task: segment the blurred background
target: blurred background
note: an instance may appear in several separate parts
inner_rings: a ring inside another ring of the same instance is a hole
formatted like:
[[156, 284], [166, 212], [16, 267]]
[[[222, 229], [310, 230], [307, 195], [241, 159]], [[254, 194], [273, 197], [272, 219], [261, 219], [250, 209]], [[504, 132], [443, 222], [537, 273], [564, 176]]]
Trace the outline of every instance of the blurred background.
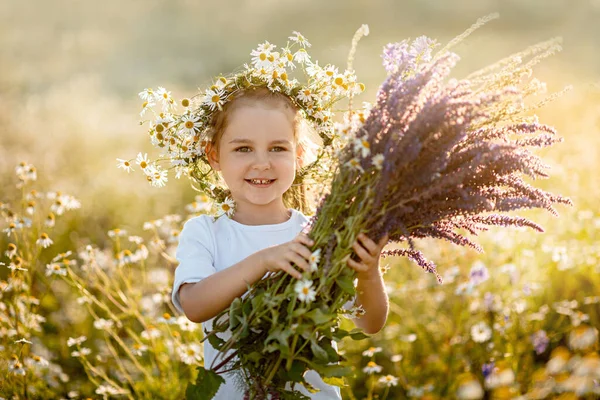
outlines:
[[[172, 174], [166, 188], [152, 188], [139, 170], [131, 175], [116, 167], [116, 158], [132, 159], [141, 151], [157, 157], [147, 138], [145, 126], [139, 126], [141, 103], [138, 94], [143, 88], [165, 86], [177, 100], [194, 95], [220, 73], [227, 73], [250, 61], [250, 51], [266, 40], [282, 46], [294, 30], [302, 33], [313, 44], [309, 54], [321, 64], [345, 65], [353, 34], [363, 23], [370, 26], [370, 35], [360, 41], [354, 64], [358, 76], [368, 89], [356, 101], [373, 101], [378, 87], [386, 76], [379, 57], [385, 44], [425, 35], [445, 44], [484, 16], [498, 11], [500, 18], [487, 24], [453, 49], [462, 57], [452, 76], [458, 78], [534, 44], [556, 37], [563, 37], [563, 51], [538, 64], [533, 74], [546, 83], [549, 95], [572, 85], [572, 90], [538, 111], [541, 122], [556, 127], [565, 142], [537, 152], [551, 168], [549, 178], [533, 185], [572, 198], [575, 207], [558, 206], [559, 219], [540, 209], [518, 213], [544, 226], [546, 234], [520, 230], [494, 229], [480, 238], [485, 255], [437, 241], [418, 243], [427, 257], [436, 263], [450, 285], [439, 285], [414, 265], [399, 259], [385, 278], [392, 309], [385, 329], [371, 340], [342, 347], [357, 370], [365, 363], [364, 345], [383, 347], [385, 355], [376, 360], [401, 380], [403, 397], [426, 398], [419, 395], [434, 383], [444, 399], [458, 374], [471, 371], [481, 377], [489, 363], [509, 359], [523, 391], [536, 385], [533, 369], [542, 368], [556, 347], [578, 338], [579, 332], [595, 332], [593, 359], [597, 361], [598, 331], [576, 329], [600, 326], [599, 298], [600, 282], [600, 213], [598, 209], [600, 157], [600, 0], [319, 0], [202, 1], [180, 0], [79, 1], [0, 0], [0, 202], [18, 204], [22, 194], [15, 187], [15, 166], [22, 161], [36, 165], [38, 173], [37, 191], [60, 191], [75, 196], [83, 205], [56, 224], [55, 244], [43, 258], [90, 243], [111, 249], [107, 231], [119, 227], [134, 235], [141, 233], [143, 223], [170, 214], [182, 215], [196, 194], [185, 179], [176, 182]], [[89, 334], [93, 329], [71, 315], [81, 311], [58, 285], [56, 301], [46, 299], [41, 314], [50, 314], [43, 337], [49, 349], [63, 352], [55, 359], [70, 373], [86, 379], [64, 344], [68, 332], [59, 332], [59, 326], [79, 326], [74, 332]], [[464, 293], [464, 280], [487, 264], [494, 278], [473, 293]], [[486, 320], [494, 329], [494, 344], [473, 338], [473, 325]], [[344, 395], [365, 395], [365, 382], [373, 377], [360, 375]], [[547, 331], [552, 345], [538, 353], [531, 335]], [[160, 261], [151, 265], [164, 270], [159, 281], [164, 286], [171, 276], [174, 265]], [[485, 309], [491, 293], [503, 302], [502, 313]], [[179, 231], [173, 228], [169, 244], [172, 252]], [[3, 252], [10, 238], [0, 234], [0, 248]], [[162, 305], [171, 306], [167, 294]], [[1, 277], [11, 273], [3, 267]]]
[[571, 84], [575, 90], [542, 110], [542, 122], [557, 126], [566, 142], [549, 151], [548, 162], [556, 166], [550, 186], [567, 182], [569, 187], [565, 194], [577, 199], [579, 190], [596, 188], [591, 175], [578, 173], [596, 166], [598, 155], [598, 84], [600, 75], [600, 0], [442, 0], [246, 1], [239, 0], [226, 2], [181, 0], [114, 1], [95, 2], [70, 0], [40, 1], [1, 0], [0, 7], [0, 183], [5, 187], [13, 182], [14, 167], [20, 160], [35, 164], [45, 189], [66, 191], [83, 201], [81, 235], [97, 239], [102, 232], [120, 225], [139, 227], [142, 222], [180, 209], [194, 197], [187, 181], [171, 182], [162, 190], [150, 187], [140, 173], [128, 174], [116, 168], [116, 158], [134, 158], [139, 150], [153, 152], [146, 140], [145, 128], [138, 124], [141, 102], [136, 93], [147, 87], [165, 86], [178, 99], [194, 94], [217, 74], [226, 73], [249, 61], [249, 51], [265, 39], [282, 46], [294, 29], [303, 33], [313, 45], [310, 53], [323, 64], [345, 65], [353, 33], [362, 24], [369, 24], [371, 34], [360, 42], [355, 63], [358, 78], [368, 86], [358, 101], [371, 101], [385, 75], [380, 56], [383, 45], [424, 34], [445, 43], [483, 16], [498, 11], [501, 18], [491, 22], [454, 49], [463, 59], [453, 74], [456, 78], [531, 45], [560, 35], [564, 40], [564, 51], [543, 62], [535, 71], [551, 93]]

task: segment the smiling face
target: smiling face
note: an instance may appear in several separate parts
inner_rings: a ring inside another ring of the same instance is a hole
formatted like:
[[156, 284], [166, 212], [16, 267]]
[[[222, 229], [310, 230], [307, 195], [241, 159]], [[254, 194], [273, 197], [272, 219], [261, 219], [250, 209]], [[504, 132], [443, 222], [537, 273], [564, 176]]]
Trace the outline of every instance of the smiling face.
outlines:
[[283, 195], [290, 187], [294, 180], [296, 171], [296, 141], [294, 132], [293, 117], [290, 112], [280, 108], [264, 107], [258, 103], [240, 106], [231, 112], [227, 125], [218, 142], [218, 149], [212, 147], [208, 153], [212, 167], [220, 171], [237, 205], [236, 214], [244, 209], [248, 211], [266, 207], [274, 211], [286, 210], [283, 206]]

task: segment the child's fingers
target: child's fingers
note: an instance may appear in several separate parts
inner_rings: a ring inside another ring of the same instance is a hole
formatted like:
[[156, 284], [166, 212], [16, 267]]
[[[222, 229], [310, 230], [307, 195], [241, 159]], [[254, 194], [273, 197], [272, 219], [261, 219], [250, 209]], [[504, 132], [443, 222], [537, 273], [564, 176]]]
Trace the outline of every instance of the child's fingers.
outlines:
[[286, 255], [288, 256], [286, 258], [297, 266], [305, 271], [309, 271], [310, 267], [307, 261], [300, 255], [296, 253], [292, 252]]
[[309, 247], [313, 245], [314, 243], [315, 242], [306, 235], [307, 234], [299, 233], [293, 241], [301, 243]]
[[377, 245], [378, 251], [379, 253], [383, 249], [388, 242], [389, 240], [389, 234], [387, 234], [383, 237], [382, 237]]
[[288, 262], [283, 262], [279, 264], [280, 269], [284, 271], [290, 275], [298, 279], [302, 279], [302, 274], [291, 266]]
[[371, 261], [372, 261], [373, 257], [368, 251], [357, 242], [355, 242], [352, 247], [357, 255], [363, 262], [367, 263]]
[[364, 272], [368, 271], [368, 266], [362, 263], [360, 263], [350, 258], [347, 261], [348, 265], [356, 271], [359, 272]]
[[360, 234], [359, 234], [357, 238], [372, 256], [376, 256], [378, 248], [378, 244], [376, 243], [372, 240], [366, 235], [362, 233]]
[[305, 246], [303, 244], [297, 243], [292, 243], [291, 246], [292, 251], [301, 255], [304, 259], [309, 260], [312, 254], [310, 250]]

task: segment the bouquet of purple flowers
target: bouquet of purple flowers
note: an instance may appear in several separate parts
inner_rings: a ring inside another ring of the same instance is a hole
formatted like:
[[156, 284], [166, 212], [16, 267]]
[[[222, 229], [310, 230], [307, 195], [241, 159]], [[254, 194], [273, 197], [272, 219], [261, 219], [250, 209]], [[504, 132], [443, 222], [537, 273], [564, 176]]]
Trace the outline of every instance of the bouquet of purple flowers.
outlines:
[[[309, 369], [315, 370], [329, 383], [351, 372], [330, 342], [349, 336], [356, 340], [365, 337], [360, 331], [340, 329], [339, 318], [345, 311], [341, 307], [355, 296], [354, 271], [345, 265], [359, 232], [377, 241], [388, 233], [391, 242], [408, 244], [405, 248], [388, 251], [387, 255], [406, 256], [441, 280], [434, 264], [414, 247], [414, 238], [437, 238], [481, 250], [479, 245], [460, 232], [476, 235], [490, 226], [526, 226], [542, 232], [541, 226], [524, 218], [504, 213], [523, 208], [543, 208], [555, 214], [554, 203], [571, 204], [569, 199], [543, 191], [527, 183], [524, 178], [547, 177], [545, 164], [531, 152], [532, 148], [549, 146], [559, 141], [552, 127], [539, 123], [525, 104], [525, 98], [544, 86], [529, 75], [532, 65], [558, 48], [556, 41], [542, 43], [461, 80], [447, 78], [459, 58], [446, 48], [433, 55], [434, 41], [421, 37], [411, 43], [407, 41], [388, 45], [383, 56], [388, 76], [379, 89], [375, 104], [368, 110], [360, 111], [362, 118], [347, 118], [345, 127], [341, 127], [345, 144], [338, 153], [331, 183], [306, 231], [315, 243], [312, 249], [316, 268], [301, 282], [317, 295], [309, 300], [298, 291], [298, 281], [281, 272], [254, 284], [245, 299], [236, 299], [230, 308], [215, 318], [213, 329], [205, 338], [225, 355], [221, 363], [210, 370], [199, 369], [198, 383], [188, 388], [188, 398], [211, 398], [220, 384], [219, 372], [237, 370], [246, 386], [249, 398], [266, 398], [267, 394], [281, 398], [304, 398], [301, 394], [284, 391], [285, 384], [300, 383], [310, 389], [302, 374]], [[226, 341], [216, 335], [227, 330], [232, 336]]]

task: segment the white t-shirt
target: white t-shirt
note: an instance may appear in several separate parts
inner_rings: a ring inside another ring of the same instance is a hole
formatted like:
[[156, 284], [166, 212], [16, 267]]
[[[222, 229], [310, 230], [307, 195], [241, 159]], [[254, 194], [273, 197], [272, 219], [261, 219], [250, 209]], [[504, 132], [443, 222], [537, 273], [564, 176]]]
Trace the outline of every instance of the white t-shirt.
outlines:
[[[186, 222], [180, 235], [176, 255], [179, 265], [176, 269], [173, 287], [172, 300], [178, 311], [183, 312], [179, 299], [179, 289], [182, 284], [197, 282], [216, 272], [234, 265], [257, 251], [293, 240], [309, 219], [298, 211], [291, 208], [291, 218], [283, 223], [267, 225], [244, 225], [224, 216], [214, 221], [213, 216], [203, 215], [192, 218]], [[325, 384], [315, 371], [309, 370], [304, 377], [309, 384], [321, 390], [317, 393], [309, 393], [302, 385], [295, 385], [295, 389], [314, 400], [324, 400], [341, 399], [340, 388]], [[213, 400], [242, 400], [244, 393], [236, 387], [232, 374], [226, 373], [222, 375], [225, 380]], [[208, 341], [204, 341], [204, 357], [205, 369], [210, 367], [218, 352]], [[213, 318], [204, 323], [205, 330], [212, 331]], [[225, 341], [232, 335], [229, 331], [218, 335]], [[220, 354], [215, 364], [219, 364], [225, 357]]]

